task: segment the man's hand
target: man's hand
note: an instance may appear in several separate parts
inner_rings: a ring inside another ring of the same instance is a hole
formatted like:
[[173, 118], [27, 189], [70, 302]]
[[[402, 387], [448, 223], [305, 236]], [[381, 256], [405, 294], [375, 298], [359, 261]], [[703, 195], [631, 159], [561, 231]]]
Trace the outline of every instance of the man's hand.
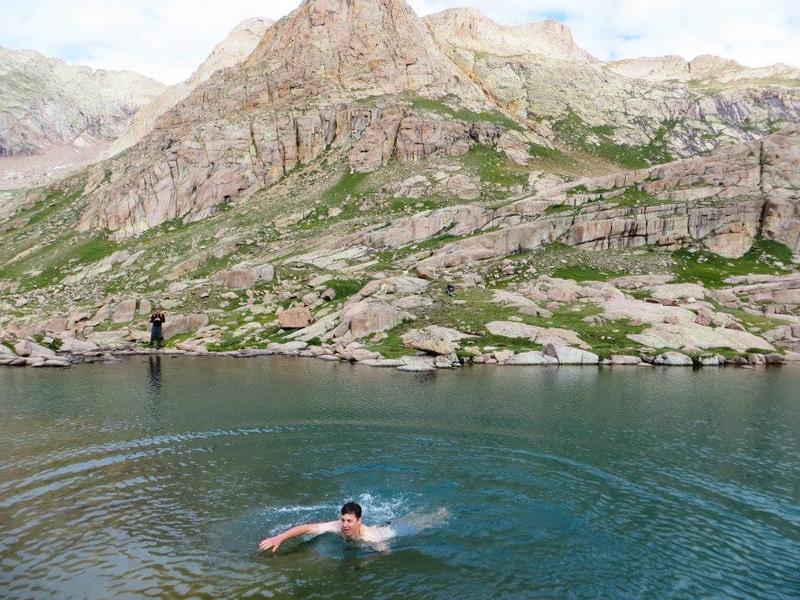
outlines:
[[259, 550], [264, 551], [269, 550], [271, 547], [274, 554], [278, 549], [284, 540], [283, 535], [278, 535], [262, 540], [259, 545]]

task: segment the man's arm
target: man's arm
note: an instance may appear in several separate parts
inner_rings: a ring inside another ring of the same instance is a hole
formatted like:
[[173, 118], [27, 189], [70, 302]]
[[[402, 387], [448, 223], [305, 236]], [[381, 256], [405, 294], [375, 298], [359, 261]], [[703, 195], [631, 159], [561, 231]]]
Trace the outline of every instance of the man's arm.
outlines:
[[274, 554], [285, 540], [308, 534], [318, 535], [322, 533], [335, 530], [338, 525], [338, 521], [333, 522], [305, 524], [296, 526], [282, 533], [266, 539], [262, 540], [259, 545], [260, 550], [265, 551], [271, 548]]

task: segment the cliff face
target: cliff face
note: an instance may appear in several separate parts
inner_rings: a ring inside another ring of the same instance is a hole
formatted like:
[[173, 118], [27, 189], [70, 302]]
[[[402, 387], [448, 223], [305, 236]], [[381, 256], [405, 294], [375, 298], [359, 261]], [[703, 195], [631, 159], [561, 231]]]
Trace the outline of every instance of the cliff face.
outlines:
[[37, 154], [44, 152], [53, 145], [68, 145], [79, 148], [114, 139], [126, 128], [132, 115], [162, 92], [165, 86], [151, 79], [130, 72], [94, 71], [86, 67], [70, 66], [57, 59], [48, 58], [29, 50], [17, 51], [0, 48], [0, 157]]

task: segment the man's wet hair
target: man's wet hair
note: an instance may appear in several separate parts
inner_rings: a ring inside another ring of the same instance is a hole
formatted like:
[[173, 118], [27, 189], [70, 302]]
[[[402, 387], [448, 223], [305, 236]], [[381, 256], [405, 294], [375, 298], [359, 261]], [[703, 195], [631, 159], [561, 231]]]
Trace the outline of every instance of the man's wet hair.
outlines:
[[352, 514], [358, 519], [360, 519], [362, 515], [362, 509], [360, 505], [355, 502], [351, 501], [344, 504], [341, 509], [341, 515]]

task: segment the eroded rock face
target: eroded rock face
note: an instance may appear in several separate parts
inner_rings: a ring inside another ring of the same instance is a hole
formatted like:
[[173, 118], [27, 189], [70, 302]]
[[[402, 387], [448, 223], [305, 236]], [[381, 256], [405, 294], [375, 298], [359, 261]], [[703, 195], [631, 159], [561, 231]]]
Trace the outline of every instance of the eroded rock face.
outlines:
[[[794, 124], [760, 141], [726, 148], [711, 156], [681, 161], [653, 168], [582, 180], [549, 189], [540, 196], [552, 204], [573, 204], [577, 211], [547, 215], [539, 211], [526, 212], [520, 201], [506, 212], [493, 215], [492, 224], [507, 223], [506, 227], [443, 246], [435, 255], [417, 264], [420, 273], [508, 255], [521, 250], [530, 250], [553, 241], [561, 241], [573, 246], [595, 250], [653, 245], [674, 248], [699, 242], [720, 255], [733, 258], [745, 254], [758, 234], [780, 242], [797, 252], [800, 248], [800, 126]], [[629, 207], [616, 205], [614, 198], [626, 190], [634, 188], [656, 200], [645, 205]], [[575, 188], [588, 190], [584, 193], [571, 193]], [[393, 237], [375, 239], [385, 243]], [[367, 236], [362, 241], [374, 240]]]

